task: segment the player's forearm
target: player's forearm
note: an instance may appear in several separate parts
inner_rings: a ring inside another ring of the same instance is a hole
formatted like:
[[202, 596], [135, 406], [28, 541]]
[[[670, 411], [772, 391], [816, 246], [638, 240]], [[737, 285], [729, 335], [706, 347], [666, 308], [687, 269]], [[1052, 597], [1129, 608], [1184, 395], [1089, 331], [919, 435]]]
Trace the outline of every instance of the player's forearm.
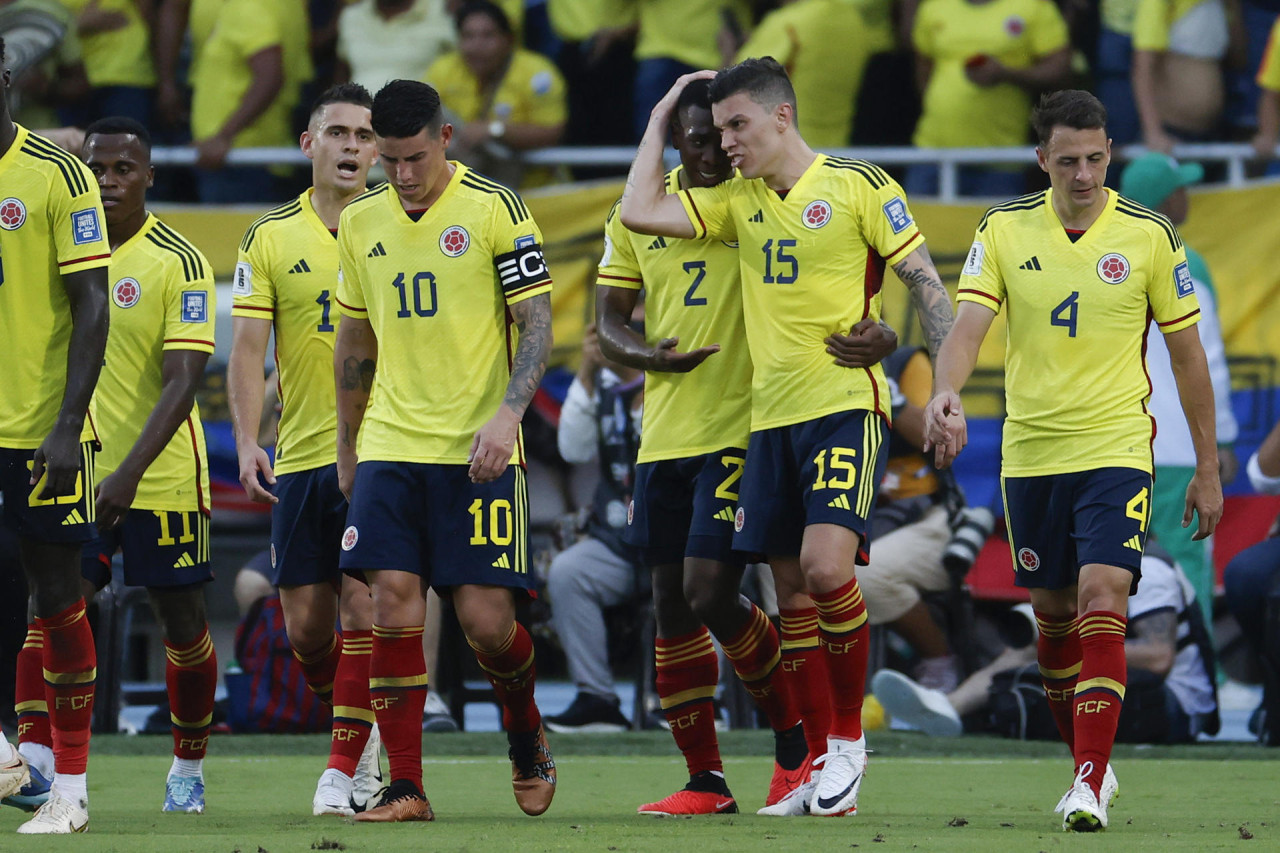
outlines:
[[[660, 219], [657, 214], [665, 195], [664, 174], [662, 155], [667, 127], [666, 120], [659, 121], [655, 115], [651, 117], [628, 175], [619, 211], [620, 220], [629, 229], [642, 233], [659, 234]], [[691, 225], [688, 233], [672, 233], [667, 236], [693, 236]]]
[[639, 291], [599, 285], [597, 289], [597, 333], [601, 351], [607, 359], [633, 368], [649, 370], [654, 359], [654, 348], [648, 345], [643, 336], [630, 327], [629, 320], [638, 298]]
[[1212, 388], [1207, 363], [1196, 328], [1192, 326], [1166, 336], [1173, 369], [1183, 411], [1189, 427], [1199, 469], [1217, 471], [1216, 418]]
[[519, 330], [519, 339], [512, 361], [511, 375], [504, 397], [504, 404], [521, 419], [541, 382], [552, 347], [552, 335], [550, 294], [544, 293], [518, 302], [510, 308]]
[[[357, 328], [358, 324], [345, 317], [339, 327], [335, 344], [334, 365], [335, 369], [338, 454], [355, 454], [358, 435], [368, 403], [376, 373], [378, 344], [370, 328]], [[368, 327], [367, 320], [363, 325]]]
[[1005, 68], [1006, 78], [1018, 86], [1031, 91], [1043, 91], [1057, 88], [1065, 84], [1070, 76], [1071, 53], [1068, 47], [1040, 59], [1030, 66], [1023, 68]]
[[109, 306], [107, 294], [107, 267], [102, 267], [64, 276], [63, 280], [70, 303], [73, 330], [68, 347], [66, 384], [57, 422], [58, 426], [78, 431], [82, 428], [103, 363], [109, 323]]
[[177, 68], [183, 40], [186, 32], [190, 5], [188, 0], [162, 0], [157, 13], [157, 25], [153, 45], [157, 75], [161, 84], [177, 85]]
[[228, 405], [232, 420], [233, 434], [237, 448], [256, 446], [261, 421], [265, 395], [264, 376], [265, 351], [255, 352], [236, 341], [232, 348], [227, 370], [227, 389]]
[[1155, 91], [1156, 68], [1161, 55], [1152, 51], [1139, 50], [1134, 52], [1132, 61], [1131, 80], [1135, 103], [1140, 119], [1144, 134], [1149, 135], [1163, 131], [1163, 127], [1156, 104]]
[[1125, 655], [1126, 663], [1129, 667], [1153, 673], [1162, 678], [1167, 677], [1172, 668], [1176, 655], [1176, 648], [1171, 644], [1150, 641], [1139, 638], [1125, 641]]
[[951, 299], [937, 271], [926, 246], [922, 245], [893, 267], [895, 272], [910, 291], [913, 304], [920, 321], [931, 358], [937, 363], [941, 345], [954, 325], [954, 316], [951, 306]]
[[1270, 142], [1272, 149], [1269, 154], [1274, 155], [1274, 149], [1280, 136], [1280, 91], [1262, 89], [1258, 100], [1257, 115], [1258, 128], [1256, 137]]
[[145, 423], [139, 436], [118, 469], [137, 479], [141, 478], [152, 462], [160, 455], [192, 411], [198, 386], [208, 359], [208, 354], [195, 351], [169, 351], [165, 355], [161, 394]]
[[564, 124], [546, 125], [528, 123], [506, 124], [502, 137], [494, 141], [511, 149], [521, 151], [549, 147], [557, 144], [562, 138], [564, 131]]

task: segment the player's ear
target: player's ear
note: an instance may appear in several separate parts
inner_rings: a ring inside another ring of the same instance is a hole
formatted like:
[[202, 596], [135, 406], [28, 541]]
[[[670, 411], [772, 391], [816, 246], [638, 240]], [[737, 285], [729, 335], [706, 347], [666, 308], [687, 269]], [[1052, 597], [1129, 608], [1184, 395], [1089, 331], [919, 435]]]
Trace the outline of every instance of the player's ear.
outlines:
[[153, 166], [148, 166], [147, 173], [146, 187], [149, 188], [153, 187], [154, 183], [154, 176], [155, 174]]
[[1049, 172], [1046, 153], [1043, 147], [1038, 144], [1035, 149], [1039, 168], [1043, 171], [1047, 173]]
[[314, 159], [313, 149], [314, 139], [309, 129], [302, 131], [299, 140], [299, 145], [304, 155], [309, 159]]
[[453, 128], [452, 124], [446, 122], [441, 126], [439, 136], [442, 145], [447, 148], [452, 137], [454, 128]]

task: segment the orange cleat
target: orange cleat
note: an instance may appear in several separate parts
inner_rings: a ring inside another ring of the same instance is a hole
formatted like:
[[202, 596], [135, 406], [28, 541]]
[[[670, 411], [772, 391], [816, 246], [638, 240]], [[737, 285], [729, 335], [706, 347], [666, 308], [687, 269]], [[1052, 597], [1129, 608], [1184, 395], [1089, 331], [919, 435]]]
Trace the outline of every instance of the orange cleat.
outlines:
[[739, 812], [736, 802], [731, 794], [705, 791], [690, 790], [686, 788], [679, 790], [659, 801], [640, 806], [636, 811], [640, 814], [665, 816], [690, 815], [733, 814]]
[[783, 768], [775, 761], [773, 773], [766, 801], [766, 807], [775, 805], [797, 788], [809, 781], [813, 769], [812, 756], [807, 755], [803, 763], [793, 770], [787, 770]]

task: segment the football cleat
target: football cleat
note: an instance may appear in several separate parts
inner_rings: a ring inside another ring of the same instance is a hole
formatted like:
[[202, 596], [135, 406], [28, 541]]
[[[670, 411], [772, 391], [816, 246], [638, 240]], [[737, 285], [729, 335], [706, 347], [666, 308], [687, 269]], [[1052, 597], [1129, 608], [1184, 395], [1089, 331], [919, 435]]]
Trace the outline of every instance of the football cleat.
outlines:
[[818, 785], [818, 774], [816, 770], [807, 781], [798, 786], [783, 797], [776, 804], [767, 805], [757, 811], [757, 815], [768, 816], [803, 816], [809, 814], [814, 792]]
[[68, 834], [87, 832], [89, 818], [86, 801], [73, 801], [61, 795], [57, 790], [53, 788], [48, 799], [27, 822], [18, 827], [16, 831], [20, 834]]
[[313, 815], [318, 816], [326, 815], [351, 816], [357, 813], [352, 805], [353, 780], [340, 771], [332, 768], [325, 770], [319, 780], [313, 800]]
[[434, 820], [434, 812], [429, 802], [423, 793], [419, 791], [414, 783], [407, 780], [396, 780], [388, 787], [377, 805], [356, 815], [354, 819], [359, 822], [422, 822]]
[[[1092, 762], [1085, 762], [1080, 768], [1071, 787], [1056, 806], [1055, 812], [1063, 814], [1063, 831], [1094, 832], [1106, 829], [1108, 821], [1106, 804], [1102, 803], [1086, 780], [1092, 772], [1093, 766]], [[1112, 794], [1118, 791], [1118, 783], [1116, 783]], [[1112, 779], [1114, 784], [1114, 773]]]
[[[48, 795], [49, 784], [16, 750], [12, 750], [12, 759], [0, 768], [0, 795], [6, 805], [13, 805], [28, 811], [32, 811], [44, 802]], [[42, 797], [39, 803], [29, 806], [15, 802], [24, 794], [38, 794]]]
[[812, 775], [813, 767], [811, 756], [806, 756], [804, 762], [792, 770], [786, 770], [775, 760], [773, 773], [766, 801], [766, 808], [776, 805], [796, 789], [807, 783]]
[[893, 718], [907, 723], [931, 736], [942, 737], [955, 737], [964, 733], [961, 718], [943, 692], [925, 687], [899, 672], [887, 668], [877, 671], [872, 680], [872, 690], [874, 695]]
[[667, 816], [690, 815], [732, 814], [739, 812], [737, 805], [731, 794], [718, 792], [692, 790], [685, 788], [673, 793], [659, 801], [640, 806], [636, 811], [640, 814]]
[[821, 765], [821, 770], [809, 809], [810, 814], [820, 816], [846, 816], [857, 814], [857, 798], [867, 765], [867, 757], [864, 738], [853, 741], [828, 736], [828, 752], [814, 761], [814, 765]]
[[381, 744], [379, 728], [375, 723], [371, 730], [355, 770], [350, 798], [350, 804], [354, 813], [363, 812], [371, 803], [375, 803], [384, 786], [381, 764]]
[[543, 727], [540, 725], [536, 732], [526, 733], [508, 733], [509, 749], [512, 771], [512, 781], [515, 798], [522, 811], [527, 815], [536, 816], [545, 812], [550, 805], [555, 792], [557, 781], [556, 766], [548, 745]]
[[1099, 800], [1107, 810], [1114, 805], [1116, 799], [1118, 798], [1119, 788], [1118, 780], [1109, 762], [1108, 763], [1101, 786]]
[[168, 776], [166, 783], [166, 794], [162, 811], [167, 812], [180, 812], [202, 814], [205, 808], [205, 791], [203, 779], [199, 777], [181, 776]]

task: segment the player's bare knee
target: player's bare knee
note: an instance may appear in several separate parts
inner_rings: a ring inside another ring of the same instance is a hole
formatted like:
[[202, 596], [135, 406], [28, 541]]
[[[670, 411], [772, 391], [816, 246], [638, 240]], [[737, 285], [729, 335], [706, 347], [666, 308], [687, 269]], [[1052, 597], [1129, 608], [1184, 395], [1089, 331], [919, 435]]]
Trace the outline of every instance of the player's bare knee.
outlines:
[[343, 587], [342, 597], [339, 602], [339, 619], [343, 630], [371, 630], [374, 622], [374, 609], [372, 597], [367, 587], [357, 582], [354, 588]]
[[204, 584], [173, 588], [147, 588], [152, 608], [160, 625], [165, 640], [172, 645], [181, 646], [194, 642], [202, 636], [207, 627], [204, 593]]
[[83, 597], [81, 582], [79, 547], [37, 542], [23, 538], [20, 543], [21, 560], [34, 607], [35, 616], [51, 617], [67, 609]]
[[824, 593], [840, 588], [855, 576], [851, 566], [842, 565], [839, 561], [828, 559], [802, 557], [801, 567], [807, 590], [812, 594]]

